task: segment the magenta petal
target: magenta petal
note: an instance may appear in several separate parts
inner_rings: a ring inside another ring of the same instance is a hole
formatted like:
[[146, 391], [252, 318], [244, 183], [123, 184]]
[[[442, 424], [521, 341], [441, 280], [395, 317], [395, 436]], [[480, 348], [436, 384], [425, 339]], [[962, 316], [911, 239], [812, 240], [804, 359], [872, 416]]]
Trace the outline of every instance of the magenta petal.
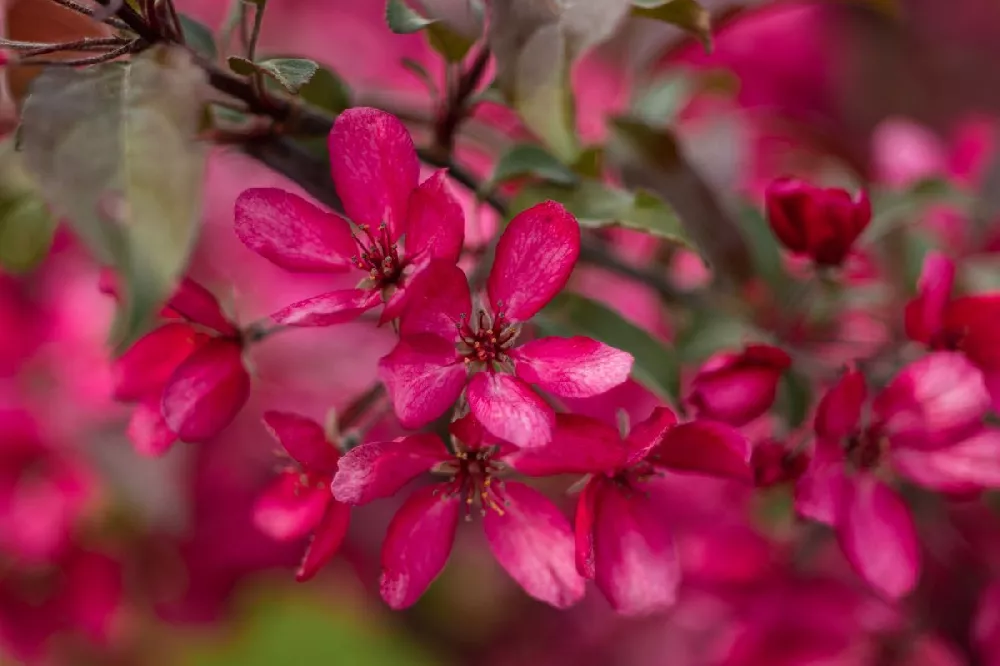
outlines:
[[556, 395], [566, 397], [590, 397], [604, 393], [627, 380], [633, 363], [632, 355], [587, 337], [578, 336], [570, 338], [548, 337], [531, 341], [513, 350], [510, 355], [514, 359], [517, 375], [522, 379]]
[[238, 343], [224, 339], [213, 339], [204, 345], [179, 367], [164, 390], [161, 410], [170, 429], [177, 433], [179, 439], [191, 442], [203, 441], [214, 436], [229, 424], [242, 408], [248, 398], [250, 390], [250, 378], [242, 362], [242, 350]]
[[314, 421], [298, 414], [274, 411], [264, 412], [263, 423], [273, 438], [307, 471], [330, 473], [336, 470], [340, 452], [327, 440], [324, 428]]
[[627, 491], [608, 485], [601, 495], [596, 517], [595, 534], [595, 582], [615, 610], [628, 615], [646, 614], [669, 608], [675, 601], [681, 573], [672, 537], [664, 517], [642, 493]]
[[303, 582], [310, 580], [338, 551], [346, 535], [350, 517], [350, 507], [335, 501], [330, 501], [322, 520], [316, 528], [296, 575], [296, 581]]
[[838, 443], [819, 439], [807, 469], [796, 483], [794, 500], [796, 510], [800, 515], [831, 526], [835, 524], [839, 508], [847, 491], [847, 482], [844, 469], [845, 462], [843, 452]]
[[592, 579], [596, 576], [595, 549], [595, 532], [596, 518], [600, 509], [599, 505], [605, 481], [603, 476], [596, 476], [587, 480], [578, 500], [574, 521], [575, 557], [577, 572], [586, 579]]
[[454, 345], [436, 336], [424, 334], [401, 339], [394, 349], [379, 361], [379, 377], [385, 384], [398, 418], [403, 426], [409, 428], [419, 428], [440, 416], [457, 400], [466, 384], [466, 367], [457, 357]]
[[912, 340], [929, 345], [942, 330], [944, 325], [945, 310], [950, 299], [955, 276], [955, 264], [940, 252], [932, 251], [926, 255], [917, 286], [917, 297], [905, 305], [905, 328], [907, 336]]
[[648, 459], [656, 465], [674, 471], [697, 473], [749, 481], [753, 476], [750, 460], [752, 449], [750, 442], [740, 431], [726, 424], [704, 420], [698, 420], [677, 425], [667, 430], [661, 442], [649, 452]]
[[181, 281], [172, 297], [168, 302], [167, 307], [173, 310], [181, 316], [191, 322], [197, 323], [212, 329], [225, 336], [233, 336], [239, 333], [222, 311], [220, 304], [213, 294], [204, 287], [190, 279], [186, 278]]
[[405, 253], [409, 260], [426, 256], [442, 259], [453, 263], [458, 260], [464, 241], [465, 221], [463, 209], [448, 188], [447, 170], [439, 170], [413, 191], [410, 197], [405, 242]]
[[349, 258], [358, 251], [352, 236], [349, 223], [335, 214], [326, 212], [299, 196], [277, 188], [252, 188], [240, 193], [235, 205], [235, 232], [248, 248], [286, 270], [300, 272], [329, 272], [346, 270], [353, 265]]
[[366, 311], [379, 305], [381, 301], [380, 291], [369, 289], [348, 289], [324, 294], [297, 302], [275, 313], [270, 317], [277, 323], [290, 326], [328, 326], [351, 321], [355, 319]]
[[983, 428], [974, 434], [947, 447], [927, 451], [905, 448], [892, 450], [892, 462], [897, 471], [920, 485], [940, 492], [953, 493], [962, 493], [991, 488], [1000, 488], [1000, 430]]
[[127, 435], [137, 452], [145, 456], [156, 457], [163, 455], [168, 451], [177, 439], [177, 435], [169, 428], [162, 414], [161, 405], [161, 397], [157, 395], [136, 405], [132, 413], [127, 429]]
[[451, 459], [451, 455], [438, 437], [431, 434], [419, 434], [391, 441], [366, 443], [353, 449], [341, 458], [338, 471], [332, 482], [332, 493], [338, 501], [353, 505], [364, 504], [375, 499], [391, 496], [406, 484], [420, 474], [428, 471], [437, 464]]
[[912, 518], [906, 505], [888, 486], [870, 474], [861, 474], [851, 479], [851, 487], [845, 495], [842, 507], [837, 517], [836, 531], [842, 548], [848, 560], [860, 575], [874, 588], [891, 599], [897, 599], [909, 593], [916, 584], [920, 568], [918, 543]]
[[981, 371], [974, 366], [960, 353], [941, 352], [931, 354], [903, 368], [896, 377], [873, 401], [872, 409], [876, 419], [883, 427], [894, 447], [907, 447], [928, 449], [946, 445], [976, 429], [991, 404]]
[[471, 411], [489, 432], [500, 439], [523, 448], [545, 446], [551, 439], [555, 418], [551, 408], [523, 382], [508, 375], [480, 372], [470, 380], [467, 390], [467, 397]]
[[113, 363], [114, 399], [126, 401], [139, 400], [151, 393], [160, 391], [177, 367], [201, 344], [207, 340], [207, 336], [194, 330], [190, 325], [183, 323], [169, 323], [149, 333], [138, 340]]
[[676, 425], [678, 420], [676, 414], [670, 409], [666, 407], [657, 407], [646, 420], [634, 426], [626, 439], [626, 444], [628, 451], [628, 463], [633, 464], [645, 458], [648, 452], [659, 443], [670, 429]]
[[504, 457], [504, 461], [526, 476], [541, 477], [559, 474], [582, 474], [612, 470], [624, 464], [626, 449], [616, 429], [590, 417], [570, 414], [557, 414], [551, 441], [547, 445], [526, 449], [519, 449]]
[[416, 490], [400, 508], [391, 521], [382, 547], [380, 589], [382, 597], [391, 608], [400, 609], [408, 607], [415, 603], [444, 567], [451, 552], [462, 504], [457, 496], [442, 492], [440, 483]]
[[818, 404], [814, 422], [815, 433], [821, 438], [832, 441], [838, 441], [848, 436], [857, 428], [863, 406], [867, 397], [867, 389], [864, 376], [861, 372], [852, 369], [845, 373], [834, 386], [825, 393]]
[[565, 285], [574, 267], [580, 251], [580, 231], [578, 221], [561, 205], [551, 200], [532, 207], [515, 216], [504, 232], [499, 242], [487, 286], [490, 301], [495, 312], [501, 311], [512, 321], [527, 321], [551, 300]]
[[305, 536], [313, 531], [323, 518], [327, 505], [332, 499], [328, 488], [323, 485], [316, 487], [305, 486], [302, 482], [301, 474], [296, 471], [287, 471], [279, 475], [275, 480], [255, 502], [253, 513], [254, 522], [259, 530], [275, 540], [294, 540]]
[[407, 288], [407, 307], [400, 320], [400, 334], [405, 337], [425, 333], [433, 334], [447, 340], [457, 340], [457, 324], [463, 316], [471, 316], [472, 303], [468, 282], [464, 272], [452, 262], [438, 260], [432, 262], [416, 276]]
[[338, 117], [330, 134], [328, 143], [333, 180], [347, 216], [356, 224], [365, 224], [375, 228], [383, 222], [387, 223], [394, 239], [403, 234], [411, 192], [418, 186], [419, 163], [412, 139], [403, 124], [394, 116], [378, 109], [358, 107], [347, 110]]
[[487, 510], [483, 521], [486, 538], [496, 559], [512, 578], [532, 597], [558, 608], [568, 608], [581, 599], [585, 592], [585, 583], [576, 570], [573, 533], [565, 516], [541, 493], [521, 483], [507, 482], [499, 495], [503, 498], [502, 508]]

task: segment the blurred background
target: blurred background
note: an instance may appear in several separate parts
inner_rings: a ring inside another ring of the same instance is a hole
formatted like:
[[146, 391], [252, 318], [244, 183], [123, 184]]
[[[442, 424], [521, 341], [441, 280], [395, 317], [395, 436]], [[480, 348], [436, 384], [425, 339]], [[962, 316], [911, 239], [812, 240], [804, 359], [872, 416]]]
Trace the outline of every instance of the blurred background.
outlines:
[[[399, 499], [381, 500], [353, 512], [347, 543], [335, 560], [307, 585], [293, 581], [305, 542], [277, 543], [256, 530], [251, 508], [282, 462], [259, 419], [264, 409], [286, 409], [321, 420], [370, 388], [377, 361], [393, 344], [392, 334], [363, 322], [273, 337], [253, 349], [254, 392], [236, 421], [209, 444], [176, 446], [161, 459], [135, 453], [125, 434], [130, 409], [112, 400], [113, 370], [105, 343], [115, 301], [97, 288], [101, 270], [67, 229], [59, 227], [47, 258], [27, 272], [0, 274], [0, 647], [0, 663], [202, 666], [292, 664], [433, 666], [543, 664], [553, 666], [1000, 666], [1000, 595], [987, 592], [1000, 560], [1000, 522], [994, 498], [934, 505], [920, 521], [926, 568], [919, 591], [902, 605], [887, 605], [853, 575], [828, 532], [795, 523], [787, 487], [758, 492], [726, 482], [678, 477], [673, 522], [686, 576], [678, 605], [667, 613], [635, 620], [617, 616], [594, 590], [570, 611], [556, 611], [526, 597], [492, 560], [479, 529], [461, 529], [449, 566], [420, 603], [406, 612], [391, 612], [377, 596], [379, 546]], [[996, 152], [1000, 92], [1000, 4], [995, 0], [899, 0], [732, 2], [701, 0], [714, 19], [712, 53], [685, 31], [636, 16], [574, 64], [571, 80], [577, 103], [576, 129], [583, 145], [601, 145], [608, 137], [609, 118], [630, 110], [674, 129], [690, 160], [717, 192], [759, 209], [765, 184], [785, 173], [877, 191], [883, 209], [902, 202], [921, 239], [975, 262], [987, 283], [1000, 274], [992, 253], [1000, 246], [1000, 153]], [[407, 121], [419, 143], [429, 135], [437, 105], [427, 85], [444, 86], [445, 65], [423, 35], [391, 33], [380, 0], [269, 0], [259, 51], [311, 57], [341, 77], [351, 104], [386, 107]], [[236, 321], [253, 322], [291, 301], [329, 289], [332, 278], [289, 275], [250, 253], [232, 233], [233, 202], [244, 187], [298, 187], [234, 148], [215, 146], [208, 163], [203, 226], [190, 274], [211, 289]], [[721, 322], [681, 341], [684, 325], [652, 291], [595, 265], [578, 268], [570, 288], [602, 303], [666, 343], [683, 345], [693, 362], [739, 336]], [[486, 98], [458, 136], [456, 158], [485, 181], [502, 151], [527, 132], [510, 110]], [[621, 257], [653, 265], [680, 288], [695, 287], [706, 280], [706, 268], [683, 248], [660, 254], [647, 238], [622, 231], [605, 237]], [[616, 408], [642, 419], [658, 400], [632, 382], [573, 408], [613, 422]], [[499, 223], [496, 214], [463, 190], [469, 246], [483, 246]], [[218, 32], [232, 11], [228, 0], [177, 0], [180, 12]], [[884, 325], [859, 309], [838, 337], [856, 348], [885, 339]], [[7, 34], [30, 40], [39, 2], [7, 0]], [[11, 131], [25, 81], [16, 69], [9, 72], [5, 116]], [[917, 185], [961, 193], [963, 205], [926, 204]], [[390, 417], [374, 426], [368, 437], [396, 437], [401, 431]], [[423, 0], [423, 11], [453, 11], [458, 0]], [[569, 513], [564, 481], [556, 478], [550, 488]], [[10, 248], [23, 240], [0, 230], [0, 243]], [[909, 257], [911, 281], [920, 261]]]

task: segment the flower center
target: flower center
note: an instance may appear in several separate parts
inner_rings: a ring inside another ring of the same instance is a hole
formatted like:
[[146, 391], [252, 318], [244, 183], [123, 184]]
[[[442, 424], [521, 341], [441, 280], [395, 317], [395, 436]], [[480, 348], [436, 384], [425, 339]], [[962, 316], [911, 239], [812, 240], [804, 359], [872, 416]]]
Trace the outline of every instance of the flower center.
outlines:
[[383, 222], [379, 226], [377, 235], [373, 234], [368, 225], [358, 225], [358, 233], [351, 234], [361, 254], [352, 256], [352, 261], [358, 268], [367, 272], [372, 280], [379, 287], [394, 284], [398, 279], [402, 271], [402, 262], [399, 255], [398, 246], [390, 237], [387, 224]]
[[456, 325], [458, 332], [457, 349], [466, 364], [483, 363], [489, 371], [494, 369], [494, 363], [503, 363], [508, 360], [507, 350], [512, 346], [519, 333], [519, 327], [506, 319], [502, 310], [494, 317], [481, 308], [475, 321], [463, 313]]
[[845, 442], [845, 452], [848, 459], [857, 469], [867, 470], [875, 468], [880, 464], [886, 443], [886, 439], [879, 428], [868, 427], [851, 435]]
[[472, 508], [478, 499], [481, 516], [485, 516], [489, 509], [501, 516], [504, 516], [504, 507], [507, 503], [501, 494], [503, 489], [503, 481], [496, 478], [503, 468], [493, 459], [495, 448], [491, 447], [470, 451], [461, 451], [456, 454], [454, 462], [450, 464], [451, 478], [445, 485], [444, 496], [448, 498], [457, 496], [464, 499], [466, 510], [466, 520], [471, 520]]
[[628, 468], [620, 470], [610, 477], [611, 481], [628, 495], [635, 493], [644, 495], [648, 495], [648, 491], [644, 490], [641, 486], [654, 477], [659, 476], [659, 472], [654, 465], [646, 461], [641, 461]]

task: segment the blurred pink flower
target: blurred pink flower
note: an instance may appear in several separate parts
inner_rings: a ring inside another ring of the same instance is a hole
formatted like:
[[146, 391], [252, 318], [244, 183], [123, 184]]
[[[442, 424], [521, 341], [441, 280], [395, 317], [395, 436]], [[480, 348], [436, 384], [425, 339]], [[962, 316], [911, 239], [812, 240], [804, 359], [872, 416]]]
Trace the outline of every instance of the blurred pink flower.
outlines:
[[775, 400], [778, 384], [784, 372], [791, 367], [791, 358], [781, 349], [767, 345], [751, 344], [740, 352], [721, 352], [714, 355], [705, 362], [692, 380], [688, 401], [696, 410], [700, 417], [723, 422], [737, 427], [742, 426], [759, 417], [769, 410]]
[[768, 438], [754, 444], [751, 459], [751, 465], [753, 469], [755, 485], [759, 487], [768, 487], [797, 480], [807, 469], [809, 462], [809, 457], [803, 452], [793, 450], [780, 441]]
[[246, 246], [286, 270], [296, 272], [343, 272], [353, 265], [367, 275], [357, 288], [326, 293], [291, 305], [271, 316], [280, 324], [302, 326], [325, 326], [349, 321], [385, 301], [381, 323], [397, 318], [405, 307], [408, 284], [434, 259], [456, 263], [463, 246], [465, 222], [462, 208], [448, 190], [445, 171], [439, 171], [419, 185], [419, 162], [410, 134], [397, 118], [377, 109], [355, 107], [337, 118], [328, 140], [333, 179], [345, 211], [358, 230], [352, 231], [351, 223], [336, 214], [325, 212], [297, 195], [277, 188], [251, 188], [239, 196], [235, 208], [235, 230]]
[[499, 480], [498, 476], [510, 456], [508, 445], [488, 445], [482, 427], [470, 414], [451, 425], [456, 453], [452, 453], [436, 435], [419, 434], [387, 442], [366, 443], [354, 449], [343, 457], [332, 487], [336, 500], [354, 505], [393, 495], [416, 476], [429, 471], [446, 474], [449, 480], [415, 490], [401, 506], [389, 526], [382, 550], [381, 594], [386, 603], [397, 610], [414, 604], [444, 567], [449, 556], [463, 507], [468, 517], [472, 505], [478, 500], [487, 541], [498, 562], [530, 596], [559, 608], [567, 608], [583, 598], [585, 587], [573, 564], [573, 536], [568, 520], [544, 495], [522, 483]]
[[400, 323], [400, 342], [380, 363], [380, 376], [386, 385], [401, 423], [408, 428], [422, 427], [445, 412], [465, 390], [471, 411], [492, 435], [519, 446], [542, 446], [549, 440], [555, 412], [527, 384], [534, 384], [558, 396], [585, 397], [601, 394], [627, 380], [632, 364], [632, 356], [586, 337], [546, 337], [515, 346], [522, 325], [533, 317], [564, 287], [579, 254], [579, 223], [559, 204], [548, 201], [521, 212], [510, 223], [500, 239], [486, 287], [488, 301], [475, 311], [465, 273], [449, 262], [434, 262], [424, 274]]
[[284, 469], [274, 482], [257, 500], [254, 507], [254, 521], [260, 530], [277, 540], [294, 540], [313, 534], [296, 576], [300, 582], [310, 580], [336, 554], [346, 534], [350, 516], [350, 507], [334, 499], [330, 487], [341, 456], [333, 444], [328, 441], [322, 427], [310, 419], [294, 414], [274, 411], [265, 413], [264, 422], [268, 430], [298, 465]]
[[704, 419], [678, 424], [676, 414], [661, 406], [645, 421], [634, 427], [625, 439], [612, 427], [590, 418], [565, 414], [558, 414], [552, 440], [548, 446], [517, 451], [507, 458], [516, 470], [531, 477], [573, 473], [589, 475], [578, 502], [575, 525], [577, 570], [586, 578], [593, 579], [615, 609], [624, 614], [648, 614], [673, 605], [681, 574], [670, 527], [651, 496], [663, 471], [691, 472], [750, 481], [750, 445], [746, 438], [730, 426]]

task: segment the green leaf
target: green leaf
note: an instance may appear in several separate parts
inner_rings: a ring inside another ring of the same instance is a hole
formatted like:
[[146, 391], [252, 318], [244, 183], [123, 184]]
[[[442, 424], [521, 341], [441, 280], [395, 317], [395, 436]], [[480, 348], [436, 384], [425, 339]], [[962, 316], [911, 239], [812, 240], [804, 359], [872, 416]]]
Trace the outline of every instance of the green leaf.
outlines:
[[743, 319], [714, 310], [700, 309], [691, 312], [689, 320], [681, 327], [674, 344], [681, 362], [685, 364], [700, 363], [715, 353], [725, 349], [742, 347], [748, 341], [761, 340], [761, 336], [750, 324]]
[[512, 203], [511, 210], [518, 212], [543, 201], [551, 199], [561, 203], [577, 217], [582, 227], [594, 229], [617, 227], [627, 228], [651, 234], [669, 241], [691, 246], [691, 242], [686, 235], [675, 212], [657, 196], [642, 190], [634, 193], [608, 185], [593, 179], [583, 179], [576, 186], [568, 187], [541, 184], [523, 187]]
[[215, 60], [218, 55], [214, 35], [210, 28], [190, 17], [182, 13], [178, 15], [185, 43], [200, 55], [210, 60]]
[[48, 253], [58, 221], [49, 211], [34, 182], [25, 171], [20, 154], [16, 152], [13, 137], [0, 141], [0, 268], [13, 273], [25, 273], [36, 267]]
[[350, 89], [341, 77], [326, 67], [320, 67], [308, 82], [299, 89], [299, 97], [306, 102], [318, 108], [338, 114], [352, 106]]
[[706, 51], [711, 52], [713, 46], [711, 31], [711, 14], [695, 0], [632, 0], [633, 8], [632, 15], [652, 19], [673, 25], [693, 34], [701, 41]]
[[229, 56], [227, 62], [230, 68], [233, 72], [242, 76], [253, 76], [259, 69], [257, 65], [248, 59], [238, 56]]
[[570, 83], [570, 60], [567, 42], [559, 26], [552, 24], [538, 29], [528, 40], [518, 55], [511, 99], [513, 106], [527, 127], [541, 138], [556, 156], [565, 163], [574, 163], [580, 151], [575, 124], [575, 102]]
[[436, 20], [426, 18], [415, 11], [402, 0], [388, 0], [385, 14], [386, 22], [390, 30], [397, 34], [408, 34], [417, 32], [436, 22]]
[[319, 65], [315, 61], [299, 58], [276, 58], [262, 61], [256, 64], [260, 71], [272, 77], [286, 90], [290, 93], [297, 94], [301, 88], [310, 82], [319, 69]]
[[662, 399], [678, 403], [680, 392], [679, 366], [674, 352], [646, 331], [625, 320], [621, 315], [600, 303], [569, 292], [562, 292], [533, 320], [544, 334], [566, 337], [582, 334], [629, 353], [635, 358], [631, 377]]
[[653, 127], [667, 127], [673, 124], [681, 110], [691, 97], [695, 89], [693, 78], [686, 74], [671, 74], [659, 78], [637, 91], [631, 105], [631, 112], [634, 117]]
[[533, 144], [517, 144], [499, 159], [487, 187], [488, 191], [497, 185], [522, 176], [534, 176], [556, 184], [565, 185], [574, 185], [578, 179], [577, 175], [544, 149]]
[[974, 197], [960, 190], [947, 180], [936, 178], [926, 178], [919, 181], [902, 191], [884, 192], [874, 195], [872, 220], [864, 232], [860, 242], [866, 244], [878, 242], [889, 233], [899, 226], [911, 224], [918, 220], [928, 207], [940, 204], [945, 204], [961, 208], [971, 208], [975, 201]]
[[784, 263], [779, 243], [766, 219], [759, 209], [751, 205], [745, 205], [740, 208], [741, 231], [748, 245], [754, 267], [755, 274], [764, 280], [775, 293], [784, 293], [792, 286], [793, 282], [784, 269]]
[[793, 370], [787, 370], [783, 375], [779, 383], [778, 397], [776, 403], [776, 409], [784, 418], [786, 425], [792, 430], [797, 429], [806, 422], [812, 402], [811, 386], [807, 378]]
[[119, 345], [130, 344], [154, 318], [186, 268], [200, 216], [205, 150], [196, 137], [202, 120], [206, 78], [186, 49], [160, 44], [134, 57], [128, 64], [115, 63], [78, 70], [52, 68], [43, 72], [34, 82], [24, 110], [21, 133], [25, 164], [51, 205], [65, 217], [99, 260], [115, 267], [123, 285], [123, 297], [111, 338]]
[[444, 23], [435, 21], [428, 24], [426, 31], [428, 41], [431, 47], [448, 61], [454, 63], [462, 60], [477, 40], [468, 38], [453, 30]]

